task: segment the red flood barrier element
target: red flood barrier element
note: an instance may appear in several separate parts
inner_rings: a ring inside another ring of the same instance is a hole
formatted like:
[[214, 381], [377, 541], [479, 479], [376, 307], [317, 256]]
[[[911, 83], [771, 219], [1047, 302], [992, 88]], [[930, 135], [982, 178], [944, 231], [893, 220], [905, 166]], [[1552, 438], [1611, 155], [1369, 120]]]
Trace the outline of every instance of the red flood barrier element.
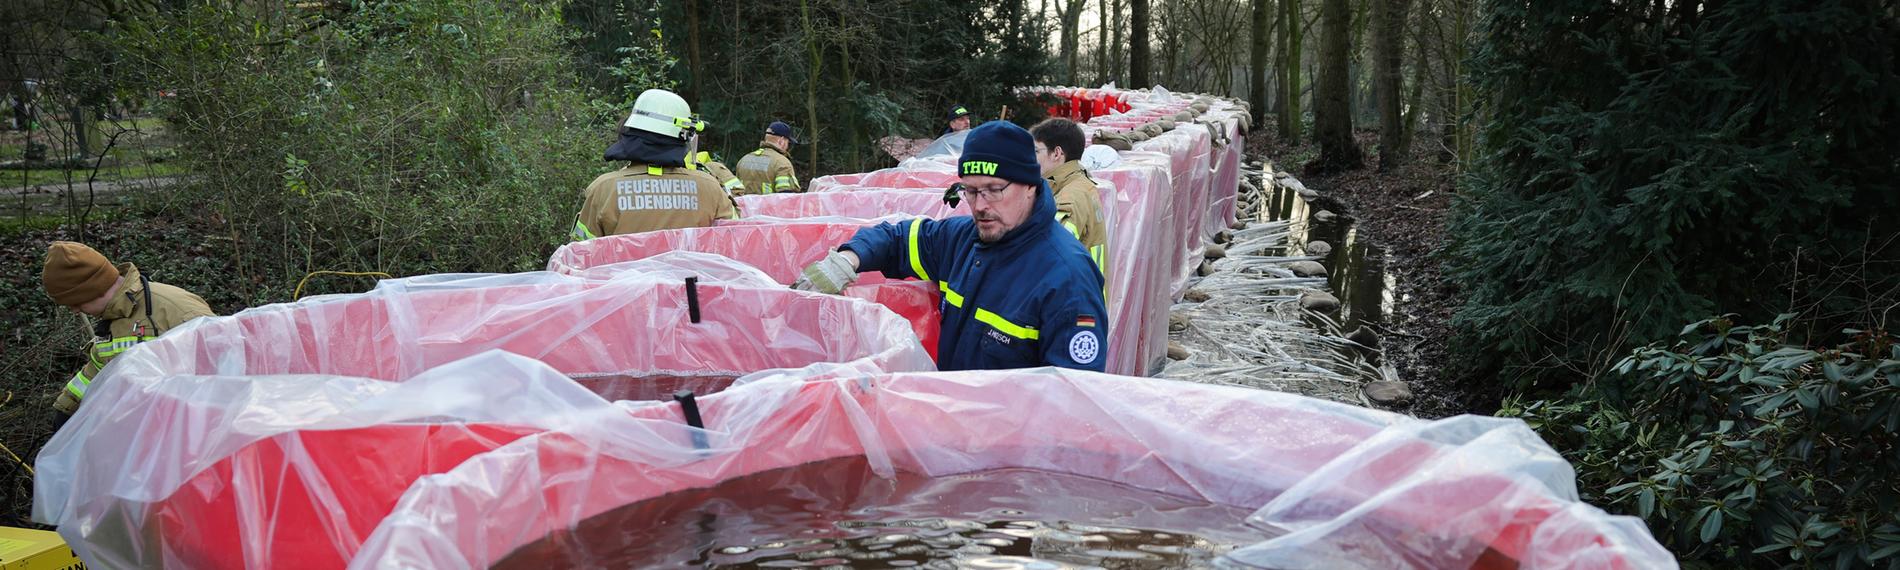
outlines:
[[[729, 223], [707, 228], [692, 228], [609, 236], [566, 244], [551, 256], [547, 270], [558, 273], [609, 276], [615, 272], [613, 264], [644, 259], [676, 250], [716, 254], [759, 269], [777, 283], [789, 286], [806, 266], [821, 260], [869, 222], [793, 222], [785, 223]], [[910, 323], [926, 352], [935, 357], [939, 331], [941, 293], [932, 282], [888, 280], [876, 273], [864, 273], [855, 284], [845, 289], [843, 295], [871, 301], [887, 307]]]
[[431, 276], [382, 282], [372, 293], [318, 297], [195, 321], [125, 353], [100, 374], [80, 411], [38, 456], [34, 517], [59, 526], [64, 538], [96, 567], [261, 568], [342, 567], [411, 483], [522, 437], [576, 421], [550, 408], [643, 406], [651, 403], [611, 403], [586, 388], [653, 399], [682, 386], [714, 391], [756, 371], [824, 364], [839, 374], [935, 369], [907, 322], [863, 300], [786, 290], [755, 270], [709, 255], [677, 252], [625, 265], [610, 280], [545, 273]]
[[[1225, 555], [1226, 561], [1256, 567], [1433, 568], [1671, 568], [1676, 565], [1637, 518], [1612, 516], [1577, 500], [1569, 465], [1518, 420], [1465, 416], [1430, 422], [1282, 393], [1050, 369], [883, 375], [812, 380], [791, 372], [698, 400], [706, 428], [683, 426], [677, 405], [661, 404], [625, 411], [574, 411], [592, 420], [525, 437], [412, 486], [352, 564], [352, 568], [477, 568], [491, 566], [521, 547], [585, 549], [571, 538], [543, 539], [585, 526], [590, 519], [626, 506], [782, 469], [842, 459], [862, 460], [883, 476], [948, 477], [1013, 468], [1101, 479], [1144, 491], [1241, 508], [1257, 538]], [[841, 529], [816, 529], [822, 537]]]

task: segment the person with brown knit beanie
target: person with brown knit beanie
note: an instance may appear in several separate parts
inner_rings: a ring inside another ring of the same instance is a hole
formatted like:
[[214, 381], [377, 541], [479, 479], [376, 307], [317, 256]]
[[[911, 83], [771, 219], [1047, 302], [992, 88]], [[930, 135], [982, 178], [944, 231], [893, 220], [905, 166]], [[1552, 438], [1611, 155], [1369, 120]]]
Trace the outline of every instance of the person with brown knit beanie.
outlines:
[[88, 363], [67, 382], [54, 404], [61, 423], [76, 412], [89, 387], [111, 360], [139, 343], [151, 340], [191, 319], [216, 315], [200, 297], [180, 288], [148, 280], [130, 263], [114, 264], [94, 249], [76, 242], [56, 241], [49, 245], [41, 277], [44, 290], [54, 302], [93, 318], [94, 338], [88, 347]]

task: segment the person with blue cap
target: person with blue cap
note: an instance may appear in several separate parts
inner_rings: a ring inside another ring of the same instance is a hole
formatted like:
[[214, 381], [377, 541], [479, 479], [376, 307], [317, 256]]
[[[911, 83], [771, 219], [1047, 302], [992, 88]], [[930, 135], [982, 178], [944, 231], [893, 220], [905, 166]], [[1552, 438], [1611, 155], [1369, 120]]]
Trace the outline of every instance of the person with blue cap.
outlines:
[[940, 136], [946, 135], [970, 129], [972, 120], [970, 112], [967, 107], [961, 104], [956, 104], [951, 107], [947, 115], [947, 125], [945, 130]]
[[778, 192], [802, 192], [788, 150], [790, 145], [799, 144], [790, 126], [783, 122], [774, 121], [767, 127], [759, 149], [747, 154], [735, 164], [734, 172], [742, 184], [731, 191], [735, 196], [751, 194], [772, 194]]
[[1036, 161], [1031, 133], [1007, 121], [994, 121], [970, 130], [958, 163], [959, 182], [945, 200], [969, 202], [971, 214], [938, 220], [922, 218], [864, 228], [824, 259], [805, 268], [794, 288], [835, 294], [856, 280], [858, 272], [877, 271], [890, 278], [935, 281], [942, 294], [938, 365], [941, 370], [1000, 369], [1052, 366], [1103, 371], [1108, 343], [1102, 273], [1077, 238], [1057, 223], [1054, 196]]

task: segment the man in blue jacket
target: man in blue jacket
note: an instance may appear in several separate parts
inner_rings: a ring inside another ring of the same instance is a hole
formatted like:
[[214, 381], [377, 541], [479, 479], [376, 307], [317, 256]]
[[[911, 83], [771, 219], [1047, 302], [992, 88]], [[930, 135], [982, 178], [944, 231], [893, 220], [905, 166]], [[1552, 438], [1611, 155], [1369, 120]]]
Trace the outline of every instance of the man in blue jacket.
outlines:
[[860, 271], [879, 271], [889, 278], [913, 278], [936, 281], [943, 296], [938, 366], [944, 370], [1027, 368], [1046, 365], [1100, 371], [1104, 369], [1108, 322], [1103, 301], [1103, 277], [1083, 246], [1055, 220], [1056, 203], [1035, 159], [1033, 137], [1024, 129], [1006, 121], [993, 121], [971, 130], [959, 161], [962, 200], [969, 202], [972, 215], [936, 220], [922, 218], [865, 228], [823, 260], [806, 268], [794, 287], [834, 294], [855, 280]]

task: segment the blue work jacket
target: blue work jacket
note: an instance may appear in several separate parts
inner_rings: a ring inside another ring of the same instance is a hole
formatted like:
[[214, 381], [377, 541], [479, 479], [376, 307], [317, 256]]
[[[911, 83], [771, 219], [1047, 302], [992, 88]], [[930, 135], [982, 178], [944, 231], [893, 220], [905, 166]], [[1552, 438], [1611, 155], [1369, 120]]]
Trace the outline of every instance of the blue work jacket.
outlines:
[[941, 370], [1002, 369], [1054, 366], [1102, 372], [1106, 360], [1108, 320], [1104, 305], [1103, 276], [1085, 248], [1055, 220], [1056, 208], [1050, 187], [1044, 181], [1027, 220], [994, 243], [981, 243], [971, 216], [890, 222], [859, 230], [850, 241], [839, 248], [858, 254], [860, 271], [878, 271], [892, 279], [913, 278], [936, 281], [943, 295], [938, 361]]

